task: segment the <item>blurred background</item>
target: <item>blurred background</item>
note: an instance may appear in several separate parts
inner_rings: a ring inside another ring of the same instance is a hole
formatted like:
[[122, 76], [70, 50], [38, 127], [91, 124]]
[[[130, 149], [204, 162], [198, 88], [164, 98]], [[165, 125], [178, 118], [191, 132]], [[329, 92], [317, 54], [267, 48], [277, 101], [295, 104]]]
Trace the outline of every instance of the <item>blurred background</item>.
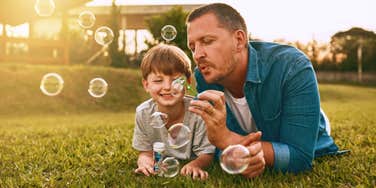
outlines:
[[[205, 3], [220, 2], [228, 3], [238, 10], [245, 17], [248, 27], [250, 40], [258, 40], [283, 43], [295, 46], [307, 54], [310, 58], [317, 72], [319, 80], [346, 80], [354, 82], [375, 82], [376, 60], [376, 12], [371, 10], [376, 5], [376, 1], [366, 0], [300, 1], [296, 0], [276, 1], [271, 0], [261, 1], [211, 1], [137, 0], [54, 0], [55, 8], [50, 15], [39, 16], [35, 9], [36, 1], [24, 0], [3, 0], [0, 5], [0, 62], [19, 62], [55, 64], [79, 64], [100, 65], [116, 67], [138, 67], [143, 53], [152, 46], [163, 41], [160, 34], [161, 27], [168, 24], [176, 27], [178, 33], [176, 38], [171, 42], [184, 49], [188, 55], [190, 53], [186, 46], [186, 34], [184, 22], [187, 12]], [[93, 40], [95, 30], [99, 27], [106, 25], [114, 32], [114, 41], [105, 50]], [[78, 16], [84, 11], [91, 11], [95, 16], [95, 24], [90, 28], [84, 29], [77, 24]], [[48, 3], [53, 0], [40, 0]]]
[[[376, 128], [376, 19], [376, 0], [225, 0], [219, 1], [203, 0], [14, 0], [0, 0], [0, 187], [141, 187], [209, 187], [375, 187], [376, 181]], [[314, 171], [298, 175], [267, 172], [260, 178], [245, 182], [242, 176], [231, 176], [222, 171], [216, 162], [208, 170], [210, 177], [206, 182], [194, 181], [186, 177], [166, 178], [146, 178], [132, 173], [136, 166], [137, 154], [131, 146], [134, 124], [134, 115], [136, 107], [149, 97], [142, 87], [139, 66], [144, 53], [153, 46], [161, 42], [177, 45], [191, 57], [191, 52], [187, 49], [185, 19], [189, 11], [205, 3], [222, 2], [230, 4], [244, 16], [249, 30], [249, 40], [275, 42], [295, 46], [309, 57], [315, 69], [319, 83], [321, 106], [330, 119], [333, 137], [340, 149], [351, 149], [351, 155], [314, 160]], [[171, 25], [177, 30], [170, 32], [177, 34], [167, 39], [160, 31], [167, 25]], [[92, 83], [95, 79], [104, 81], [100, 87], [94, 87]], [[53, 93], [45, 93], [44, 88], [58, 89]], [[45, 79], [47, 75], [54, 75], [50, 81]], [[99, 91], [93, 95], [95, 88]]]

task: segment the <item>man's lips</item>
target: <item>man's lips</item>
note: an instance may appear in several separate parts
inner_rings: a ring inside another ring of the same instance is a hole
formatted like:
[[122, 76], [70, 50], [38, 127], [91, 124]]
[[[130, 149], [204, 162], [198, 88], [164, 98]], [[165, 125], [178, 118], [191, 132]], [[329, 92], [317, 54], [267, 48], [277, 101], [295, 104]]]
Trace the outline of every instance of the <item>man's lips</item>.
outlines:
[[206, 65], [201, 65], [203, 66], [199, 66], [199, 70], [202, 72], [203, 72], [207, 71], [209, 67]]

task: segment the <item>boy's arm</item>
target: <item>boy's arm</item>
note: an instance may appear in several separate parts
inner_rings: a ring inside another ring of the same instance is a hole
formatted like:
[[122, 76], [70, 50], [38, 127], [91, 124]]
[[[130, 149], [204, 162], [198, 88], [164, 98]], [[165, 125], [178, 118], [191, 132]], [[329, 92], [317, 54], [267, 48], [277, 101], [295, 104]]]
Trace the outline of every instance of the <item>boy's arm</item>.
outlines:
[[202, 169], [207, 167], [209, 166], [213, 159], [214, 154], [203, 154], [199, 156], [195, 159], [186, 164], [187, 165], [189, 164], [191, 166], [197, 167]]
[[154, 174], [154, 172], [153, 165], [154, 167], [153, 152], [151, 151], [141, 151], [139, 154], [137, 162], [138, 167], [135, 171], [135, 173], [142, 173], [146, 175], [147, 176], [151, 176], [149, 175]]

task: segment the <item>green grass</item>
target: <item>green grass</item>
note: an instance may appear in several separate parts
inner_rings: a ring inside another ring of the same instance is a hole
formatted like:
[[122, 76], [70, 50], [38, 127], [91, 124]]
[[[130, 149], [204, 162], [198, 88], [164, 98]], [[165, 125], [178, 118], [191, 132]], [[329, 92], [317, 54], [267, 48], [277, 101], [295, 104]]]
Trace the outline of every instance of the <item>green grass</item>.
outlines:
[[[70, 114], [103, 111], [117, 112], [122, 111], [134, 111], [134, 107], [148, 97], [141, 85], [140, 70], [117, 69], [100, 67], [76, 66], [64, 66], [12, 64], [0, 64], [0, 89], [2, 98], [0, 100], [0, 115], [24, 115], [50, 113], [61, 114]], [[39, 88], [42, 76], [50, 72], [55, 72], [61, 75], [64, 80], [64, 87], [62, 91], [58, 96], [52, 97], [48, 97], [41, 92]], [[101, 77], [107, 81], [109, 85], [107, 94], [102, 98], [97, 99], [90, 96], [88, 92], [89, 81], [96, 77]]]
[[[206, 182], [194, 181], [185, 177], [178, 176], [174, 178], [148, 177], [134, 174], [133, 170], [136, 166], [137, 154], [131, 147], [132, 136], [134, 124], [134, 109], [136, 105], [147, 97], [140, 86], [139, 74], [134, 70], [122, 70], [95, 67], [41, 66], [0, 65], [0, 87], [2, 95], [0, 102], [0, 187], [159, 187], [357, 187], [374, 187], [376, 183], [376, 131], [374, 127], [376, 123], [376, 88], [355, 86], [322, 84], [320, 89], [323, 108], [330, 118], [332, 126], [332, 134], [337, 144], [342, 148], [352, 150], [350, 155], [335, 157], [326, 157], [315, 160], [313, 171], [296, 175], [279, 173], [268, 170], [260, 177], [250, 180], [237, 176], [225, 174], [216, 162], [208, 170], [210, 177]], [[55, 71], [60, 73], [66, 81], [63, 93], [56, 97], [48, 97], [41, 94], [39, 90], [40, 79], [46, 72]], [[95, 100], [88, 96], [86, 85], [92, 76], [97, 75], [104, 77], [112, 87], [103, 99]]]

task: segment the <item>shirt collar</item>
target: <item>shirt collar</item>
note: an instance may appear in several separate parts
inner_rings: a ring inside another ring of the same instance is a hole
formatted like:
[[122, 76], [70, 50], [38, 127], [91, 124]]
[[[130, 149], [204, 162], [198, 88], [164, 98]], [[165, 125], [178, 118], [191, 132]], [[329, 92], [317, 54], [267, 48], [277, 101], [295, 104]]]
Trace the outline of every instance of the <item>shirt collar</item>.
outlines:
[[252, 47], [250, 43], [248, 45], [248, 64], [247, 68], [246, 81], [249, 81], [255, 83], [261, 83], [261, 80], [259, 74], [258, 60], [257, 51]]

